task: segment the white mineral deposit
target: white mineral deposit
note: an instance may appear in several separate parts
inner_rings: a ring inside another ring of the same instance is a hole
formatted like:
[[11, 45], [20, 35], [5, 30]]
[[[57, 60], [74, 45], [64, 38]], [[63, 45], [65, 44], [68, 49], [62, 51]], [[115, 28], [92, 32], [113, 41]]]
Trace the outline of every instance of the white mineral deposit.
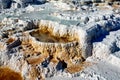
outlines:
[[0, 0], [0, 80], [120, 80], [120, 0]]

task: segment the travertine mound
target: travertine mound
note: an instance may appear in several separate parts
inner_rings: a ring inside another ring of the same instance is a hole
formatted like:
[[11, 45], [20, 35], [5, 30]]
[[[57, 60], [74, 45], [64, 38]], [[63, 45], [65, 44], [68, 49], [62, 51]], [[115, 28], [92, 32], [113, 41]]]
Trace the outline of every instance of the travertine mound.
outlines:
[[[44, 61], [45, 59], [50, 58], [50, 62], [51, 61], [58, 63], [60, 61], [64, 61], [67, 65], [68, 66], [72, 65], [73, 64], [79, 64], [85, 60], [83, 59], [87, 58], [83, 56], [81, 43], [80, 42], [79, 34], [76, 29], [73, 29], [69, 28], [69, 29], [65, 26], [60, 25], [58, 26], [53, 25], [52, 23], [48, 22], [48, 24], [44, 24], [42, 21], [40, 23], [39, 21], [38, 28], [30, 31], [26, 31], [24, 34], [24, 36], [22, 42], [23, 49], [25, 50], [25, 55], [27, 55], [28, 56], [27, 61], [28, 59], [28, 63], [33, 64], [38, 64]], [[31, 55], [40, 55], [36, 58], [35, 58]], [[62, 28], [63, 30], [59, 29]], [[28, 48], [28, 49], [25, 48], [29, 47]], [[47, 23], [47, 21], [45, 22]]]

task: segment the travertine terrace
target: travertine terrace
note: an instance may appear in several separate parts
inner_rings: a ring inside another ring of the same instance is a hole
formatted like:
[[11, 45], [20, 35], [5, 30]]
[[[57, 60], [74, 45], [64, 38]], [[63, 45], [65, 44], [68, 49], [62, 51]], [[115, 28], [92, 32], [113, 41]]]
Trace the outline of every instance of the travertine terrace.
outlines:
[[[30, 31], [26, 31], [25, 33], [25, 37], [26, 39], [22, 41], [23, 45], [25, 44], [29, 45], [30, 48], [31, 46], [36, 53], [35, 53], [37, 56], [37, 52], [41, 57], [39, 59], [44, 58], [43, 60], [43, 62], [45, 58], [49, 58], [54, 61], [56, 62], [63, 61], [67, 64], [67, 66], [71, 65], [72, 64], [79, 64], [84, 61], [85, 57], [82, 54], [82, 46], [81, 46], [79, 34], [76, 29], [69, 29], [65, 27], [67, 26], [59, 25], [54, 25], [53, 22], [48, 24], [44, 24], [40, 23], [43, 21], [41, 21], [38, 26], [38, 28]], [[61, 29], [55, 30], [58, 28], [56, 27], [61, 27], [64, 31], [64, 33]], [[33, 64], [34, 64], [33, 60], [29, 60], [31, 61], [27, 61], [29, 62]], [[32, 55], [31, 53], [28, 55]], [[45, 57], [42, 56], [43, 54]], [[27, 36], [28, 38], [28, 39], [26, 38]], [[39, 62], [38, 60], [36, 61]], [[34, 56], [34, 53], [33, 54]]]
[[[3, 78], [10, 78], [5, 80], [34, 80], [119, 80], [120, 78], [119, 74], [120, 74], [119, 68], [120, 60], [120, 4], [119, 0], [0, 0], [0, 80], [4, 80]], [[13, 76], [13, 78], [9, 77]]]

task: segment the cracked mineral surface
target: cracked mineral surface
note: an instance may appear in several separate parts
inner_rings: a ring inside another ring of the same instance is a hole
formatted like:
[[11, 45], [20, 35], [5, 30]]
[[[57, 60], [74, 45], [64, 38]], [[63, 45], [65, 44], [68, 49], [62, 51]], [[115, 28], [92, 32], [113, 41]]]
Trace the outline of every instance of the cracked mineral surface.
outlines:
[[120, 65], [119, 67], [120, 61], [120, 0], [0, 0], [0, 80], [119, 80], [120, 78]]

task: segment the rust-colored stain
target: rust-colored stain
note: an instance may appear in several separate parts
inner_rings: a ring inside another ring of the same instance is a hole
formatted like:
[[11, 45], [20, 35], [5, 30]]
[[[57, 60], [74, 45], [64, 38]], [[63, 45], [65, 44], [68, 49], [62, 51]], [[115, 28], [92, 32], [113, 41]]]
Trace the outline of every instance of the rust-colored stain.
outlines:
[[20, 73], [16, 72], [12, 70], [7, 67], [0, 67], [0, 80], [23, 80], [23, 79]]
[[66, 68], [66, 71], [72, 74], [77, 72], [81, 71], [87, 67], [91, 66], [93, 64], [89, 62], [83, 62], [83, 63], [76, 65], [71, 65], [70, 67]]
[[10, 38], [5, 42], [8, 44], [9, 44], [15, 41], [15, 39], [11, 38]]

